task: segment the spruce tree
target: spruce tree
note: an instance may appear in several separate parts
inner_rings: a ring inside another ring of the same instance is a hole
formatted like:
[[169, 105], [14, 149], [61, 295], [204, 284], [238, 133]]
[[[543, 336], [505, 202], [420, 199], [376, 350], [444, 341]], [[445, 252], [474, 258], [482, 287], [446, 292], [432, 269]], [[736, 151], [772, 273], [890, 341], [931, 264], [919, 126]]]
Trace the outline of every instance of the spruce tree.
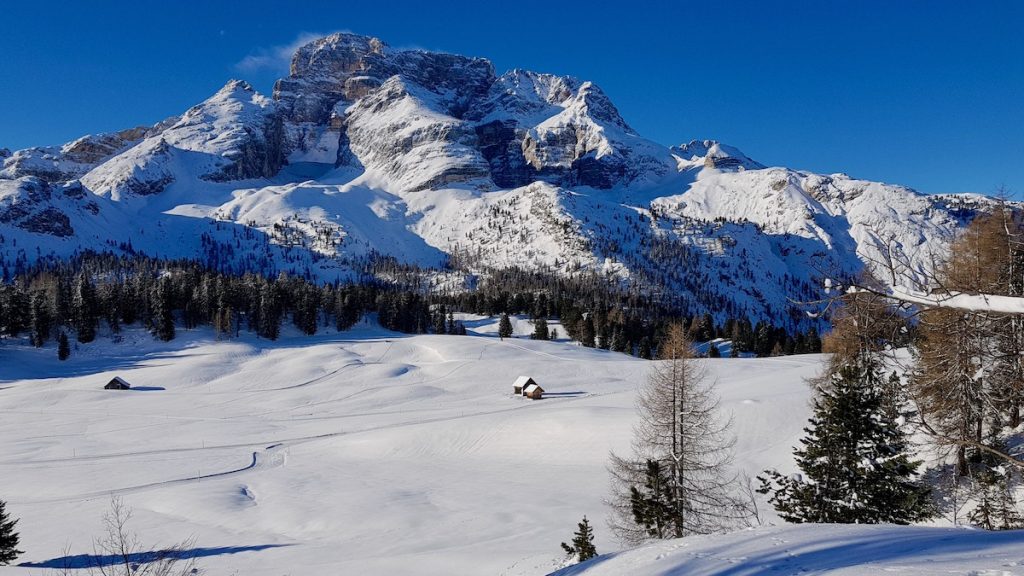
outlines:
[[68, 339], [66, 334], [61, 330], [58, 337], [58, 359], [62, 361], [66, 360], [70, 355], [70, 348]]
[[624, 330], [620, 328], [616, 327], [612, 333], [611, 344], [611, 350], [624, 353], [627, 352], [628, 344]]
[[173, 315], [169, 282], [167, 278], [163, 278], [158, 284], [153, 302], [154, 309], [153, 314], [155, 323], [154, 330], [156, 337], [161, 340], [166, 342], [174, 339], [175, 335], [175, 328]]
[[768, 471], [761, 478], [760, 493], [770, 495], [769, 501], [784, 520], [797, 523], [887, 523], [905, 524], [926, 519], [934, 514], [929, 488], [912, 479], [921, 462], [910, 460], [907, 439], [897, 423], [884, 417], [886, 410], [880, 390], [881, 380], [876, 363], [868, 358], [839, 368], [826, 386], [820, 386], [814, 402], [814, 413], [801, 441], [802, 447], [794, 451], [798, 465], [805, 477], [795, 476], [786, 477], [775, 471]]
[[258, 309], [259, 324], [258, 325], [258, 334], [263, 337], [273, 340], [277, 339], [280, 333], [281, 313], [281, 304], [277, 288], [274, 282], [268, 281], [262, 284], [259, 294]]
[[31, 342], [34, 347], [42, 347], [49, 338], [51, 329], [51, 317], [44, 293], [40, 292], [36, 292], [32, 297], [31, 306], [31, 331], [32, 329]]
[[547, 319], [540, 317], [533, 319], [534, 331], [531, 336], [531, 339], [538, 340], [549, 340], [550, 336], [548, 328]]
[[513, 330], [511, 322], [509, 317], [507, 313], [503, 313], [500, 318], [499, 323], [498, 332], [499, 338], [504, 339], [512, 336]]
[[79, 275], [78, 281], [74, 295], [72, 306], [75, 319], [75, 327], [77, 340], [82, 343], [89, 343], [95, 339], [99, 314], [95, 287], [85, 273]]
[[652, 355], [651, 342], [649, 337], [645, 336], [641, 338], [638, 348], [638, 357], [649, 360], [652, 359]]
[[717, 346], [712, 342], [709, 347], [707, 354], [709, 358], [721, 358], [721, 353]]
[[596, 344], [596, 336], [594, 324], [592, 317], [589, 313], [585, 318], [581, 320], [580, 329], [580, 341], [583, 346], [593, 348]]
[[666, 477], [658, 461], [647, 460], [643, 485], [630, 487], [630, 508], [635, 524], [643, 529], [647, 537], [658, 539], [669, 538], [677, 532], [679, 518], [674, 516], [675, 503], [671, 487], [671, 479]]
[[442, 305], [435, 313], [433, 321], [433, 330], [435, 334], [445, 334], [450, 332], [446, 326], [446, 318], [445, 307]]
[[571, 556], [575, 556], [579, 562], [583, 562], [598, 555], [596, 549], [593, 543], [594, 536], [593, 531], [585, 515], [582, 520], [578, 525], [578, 529], [574, 534], [571, 544], [561, 543], [561, 547]]
[[19, 542], [19, 534], [13, 529], [19, 520], [12, 520], [6, 510], [6, 503], [0, 500], [0, 565], [10, 564], [23, 552], [17, 549]]
[[[979, 527], [989, 530], [1010, 530], [1024, 528], [1024, 520], [1019, 511], [1015, 495], [1016, 484], [1012, 469], [1002, 466], [1003, 462], [989, 452], [982, 452], [978, 457], [978, 461], [972, 473], [974, 485], [970, 495], [978, 503], [968, 516], [969, 521]], [[1006, 452], [1008, 446], [999, 433], [1000, 427], [997, 422], [990, 425], [985, 444], [999, 451]]]

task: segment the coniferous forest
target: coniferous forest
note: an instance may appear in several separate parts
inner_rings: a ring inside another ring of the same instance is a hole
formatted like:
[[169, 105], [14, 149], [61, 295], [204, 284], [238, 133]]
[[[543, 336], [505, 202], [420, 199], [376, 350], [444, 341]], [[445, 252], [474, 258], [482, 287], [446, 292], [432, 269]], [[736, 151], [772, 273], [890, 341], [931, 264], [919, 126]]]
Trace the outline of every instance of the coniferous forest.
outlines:
[[210, 325], [222, 337], [233, 337], [244, 331], [272, 340], [279, 338], [283, 324], [289, 323], [310, 336], [328, 325], [342, 331], [372, 312], [384, 328], [407, 333], [466, 334], [466, 327], [452, 317], [454, 312], [493, 315], [505, 314], [528, 315], [538, 327], [531, 337], [544, 340], [551, 337], [545, 326], [549, 318], [559, 318], [569, 338], [587, 345], [652, 359], [669, 322], [683, 322], [690, 338], [697, 342], [721, 338], [734, 341], [733, 352], [765, 356], [819, 352], [822, 344], [815, 326], [803, 332], [748, 318], [726, 318], [718, 322], [712, 313], [689, 316], [670, 304], [594, 282], [507, 272], [479, 283], [475, 290], [440, 292], [424, 288], [421, 276], [411, 269], [389, 270], [387, 283], [368, 274], [358, 283], [317, 285], [305, 279], [283, 275], [269, 278], [254, 274], [235, 275], [212, 271], [193, 261], [87, 253], [69, 261], [45, 261], [0, 284], [0, 334], [10, 337], [27, 336], [37, 348], [55, 339], [71, 338], [85, 344], [95, 339], [102, 328], [116, 336], [124, 325], [142, 325], [159, 340], [172, 341], [178, 331]]

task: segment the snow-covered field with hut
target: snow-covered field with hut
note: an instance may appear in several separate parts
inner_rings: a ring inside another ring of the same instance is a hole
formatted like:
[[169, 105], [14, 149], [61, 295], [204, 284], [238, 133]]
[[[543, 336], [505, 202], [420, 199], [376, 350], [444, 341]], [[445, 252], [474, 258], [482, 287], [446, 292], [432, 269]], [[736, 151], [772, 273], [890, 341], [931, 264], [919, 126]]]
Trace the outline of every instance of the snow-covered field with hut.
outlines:
[[[83, 566], [114, 494], [135, 511], [130, 527], [146, 545], [162, 546], [194, 536], [197, 561], [208, 573], [253, 576], [367, 574], [446, 574], [541, 575], [560, 568], [563, 556], [558, 543], [568, 540], [583, 514], [595, 521], [597, 550], [603, 554], [620, 549], [605, 525], [609, 451], [627, 452], [635, 415], [633, 399], [651, 363], [621, 354], [579, 347], [571, 343], [496, 338], [497, 319], [464, 316], [470, 336], [412, 336], [388, 332], [366, 321], [348, 332], [302, 337], [286, 334], [275, 343], [250, 336], [218, 342], [208, 330], [182, 331], [172, 343], [156, 343], [148, 333], [130, 329], [117, 345], [104, 338], [75, 350], [67, 362], [57, 363], [52, 347], [37, 349], [10, 341], [0, 344], [0, 490], [22, 534], [22, 566], [0, 567], [0, 576], [41, 575], [63, 565]], [[662, 543], [592, 561], [586, 574], [749, 574], [841, 571], [845, 574], [1024, 574], [1024, 534], [936, 528], [786, 526]], [[792, 471], [792, 452], [809, 415], [807, 378], [819, 371], [822, 355], [757, 359], [713, 359], [706, 362], [725, 409], [734, 416], [736, 466], [751, 475], [769, 467]], [[532, 400], [511, 394], [518, 376], [530, 376], [545, 389], [544, 399]], [[131, 385], [131, 390], [103, 389], [115, 375]], [[516, 334], [529, 334], [529, 323], [516, 321]]]

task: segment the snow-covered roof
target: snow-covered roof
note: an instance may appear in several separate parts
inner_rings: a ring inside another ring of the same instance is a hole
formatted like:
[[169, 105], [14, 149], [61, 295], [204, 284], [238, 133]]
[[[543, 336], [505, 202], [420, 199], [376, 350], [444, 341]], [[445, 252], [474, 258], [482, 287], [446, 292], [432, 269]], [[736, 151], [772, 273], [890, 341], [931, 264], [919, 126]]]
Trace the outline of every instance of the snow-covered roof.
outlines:
[[534, 382], [532, 378], [527, 376], [519, 376], [514, 383], [514, 387], [524, 387]]
[[528, 393], [537, 390], [543, 391], [543, 389], [538, 385], [535, 383], [531, 383], [533, 384], [530, 384], [524, 388], [524, 392]]

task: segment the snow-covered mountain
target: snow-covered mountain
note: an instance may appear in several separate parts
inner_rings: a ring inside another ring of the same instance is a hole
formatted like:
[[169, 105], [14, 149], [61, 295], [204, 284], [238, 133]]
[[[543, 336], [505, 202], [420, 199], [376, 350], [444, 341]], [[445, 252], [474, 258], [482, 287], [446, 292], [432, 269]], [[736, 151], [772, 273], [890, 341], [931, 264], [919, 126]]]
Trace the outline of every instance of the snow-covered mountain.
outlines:
[[866, 265], [881, 273], [883, 254], [895, 253], [911, 271], [923, 272], [986, 199], [924, 196], [906, 187], [764, 166], [731, 146], [705, 139], [668, 148], [640, 136], [621, 116], [606, 94], [592, 82], [516, 69], [498, 76], [488, 59], [390, 47], [379, 39], [341, 33], [312, 41], [295, 51], [289, 76], [277, 81], [272, 98], [261, 95], [245, 82], [233, 80], [205, 102], [151, 127], [85, 137], [63, 146], [0, 153], [0, 262], [6, 275], [14, 274], [19, 266], [45, 256], [64, 257], [82, 249], [142, 251], [152, 255], [197, 258], [229, 270], [285, 271], [323, 280], [345, 278], [357, 263], [380, 255], [425, 267], [440, 267], [456, 259], [463, 274], [478, 274], [512, 266], [564, 275], [593, 274], [676, 297], [696, 311], [779, 318], [792, 300], [813, 296], [823, 276], [855, 274]]

